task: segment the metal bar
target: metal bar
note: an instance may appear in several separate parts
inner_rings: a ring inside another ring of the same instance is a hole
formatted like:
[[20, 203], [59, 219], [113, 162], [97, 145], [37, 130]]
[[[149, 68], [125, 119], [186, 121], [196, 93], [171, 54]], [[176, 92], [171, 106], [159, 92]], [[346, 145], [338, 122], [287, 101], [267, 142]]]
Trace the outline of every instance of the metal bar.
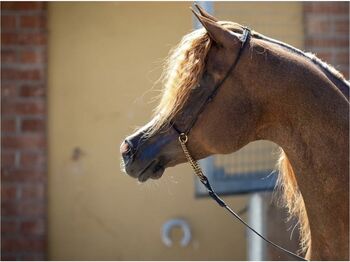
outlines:
[[[258, 193], [254, 193], [251, 197], [249, 203], [248, 222], [255, 230], [264, 235], [264, 231], [263, 218], [264, 217], [263, 202], [262, 196]], [[260, 261], [264, 260], [265, 254], [265, 249], [263, 240], [255, 234], [252, 231], [248, 230], [247, 245], [248, 243], [248, 261]]]

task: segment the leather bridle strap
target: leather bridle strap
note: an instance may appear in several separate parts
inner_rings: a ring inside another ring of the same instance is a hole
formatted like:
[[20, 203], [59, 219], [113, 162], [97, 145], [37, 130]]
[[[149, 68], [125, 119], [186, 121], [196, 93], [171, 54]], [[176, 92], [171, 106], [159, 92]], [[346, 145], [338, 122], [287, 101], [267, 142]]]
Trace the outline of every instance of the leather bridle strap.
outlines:
[[292, 256], [298, 260], [307, 261], [307, 260], [300, 256], [278, 245], [266, 238], [254, 229], [249, 225], [222, 200], [215, 192], [212, 188], [207, 177], [203, 174], [202, 170], [197, 161], [193, 159], [187, 147], [188, 138], [188, 134], [196, 122], [200, 114], [204, 109], [208, 102], [209, 102], [214, 98], [218, 91], [220, 87], [237, 65], [242, 53], [250, 38], [250, 31], [248, 28], [244, 28], [244, 31], [241, 39], [242, 41], [242, 45], [235, 61], [230, 68], [225, 76], [215, 87], [213, 91], [210, 95], [202, 105], [197, 115], [190, 123], [186, 130], [182, 131], [171, 121], [171, 125], [175, 131], [179, 134], [179, 141], [186, 158], [192, 167], [194, 172], [208, 191], [209, 195], [213, 199], [222, 207], [223, 207], [246, 227], [258, 236], [269, 244], [278, 249]]

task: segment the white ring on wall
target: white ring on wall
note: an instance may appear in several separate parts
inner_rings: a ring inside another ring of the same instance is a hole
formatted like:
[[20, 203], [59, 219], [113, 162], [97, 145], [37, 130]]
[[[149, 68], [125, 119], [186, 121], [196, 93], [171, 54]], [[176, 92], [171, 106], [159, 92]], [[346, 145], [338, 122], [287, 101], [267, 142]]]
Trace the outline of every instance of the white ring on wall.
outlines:
[[173, 243], [173, 242], [169, 236], [171, 230], [175, 227], [179, 227], [182, 229], [183, 233], [183, 237], [180, 242], [181, 246], [184, 247], [188, 246], [188, 245], [191, 240], [191, 232], [190, 227], [187, 221], [183, 219], [171, 219], [169, 220], [163, 224], [161, 234], [162, 240], [165, 245], [169, 247], [171, 247]]

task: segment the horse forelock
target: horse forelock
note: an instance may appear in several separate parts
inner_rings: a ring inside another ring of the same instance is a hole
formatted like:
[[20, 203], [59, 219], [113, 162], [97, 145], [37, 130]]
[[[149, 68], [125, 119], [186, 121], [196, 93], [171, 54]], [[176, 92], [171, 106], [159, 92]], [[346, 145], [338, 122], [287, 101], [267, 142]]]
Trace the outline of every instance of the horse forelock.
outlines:
[[278, 179], [276, 185], [276, 189], [281, 191], [281, 195], [279, 201], [282, 206], [286, 207], [289, 213], [289, 219], [295, 216], [298, 220], [300, 236], [300, 252], [304, 254], [310, 250], [311, 244], [311, 234], [306, 210], [304, 201], [301, 193], [298, 186], [293, 169], [287, 156], [283, 150], [281, 150], [280, 157], [277, 164], [279, 171]]
[[204, 67], [204, 59], [210, 47], [210, 40], [204, 29], [198, 29], [184, 36], [178, 45], [171, 50], [165, 61], [163, 73], [161, 79], [163, 86], [159, 105], [155, 108], [154, 113], [157, 117], [158, 120], [153, 127], [153, 131], [157, 130], [163, 125], [168, 123], [179, 110], [185, 101], [193, 87], [195, 87]]

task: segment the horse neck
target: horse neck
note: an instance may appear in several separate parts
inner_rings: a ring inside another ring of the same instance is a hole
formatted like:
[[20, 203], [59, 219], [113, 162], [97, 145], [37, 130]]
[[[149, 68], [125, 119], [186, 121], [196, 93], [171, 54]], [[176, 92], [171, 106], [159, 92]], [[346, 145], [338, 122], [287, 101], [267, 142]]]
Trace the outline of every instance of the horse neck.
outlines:
[[[263, 139], [270, 140], [280, 145], [286, 153], [292, 165], [298, 185], [304, 199], [310, 225], [312, 240], [312, 259], [318, 259], [335, 258], [348, 259], [349, 254], [348, 245], [349, 240], [348, 231], [349, 181], [348, 116], [349, 104], [345, 97], [339, 90], [315, 64], [302, 57], [276, 46], [257, 41], [250, 50], [250, 61], [256, 62], [241, 68], [240, 78], [243, 84], [250, 92], [252, 101], [261, 107], [261, 118], [256, 133], [256, 139]], [[254, 78], [245, 72], [255, 72]]]

